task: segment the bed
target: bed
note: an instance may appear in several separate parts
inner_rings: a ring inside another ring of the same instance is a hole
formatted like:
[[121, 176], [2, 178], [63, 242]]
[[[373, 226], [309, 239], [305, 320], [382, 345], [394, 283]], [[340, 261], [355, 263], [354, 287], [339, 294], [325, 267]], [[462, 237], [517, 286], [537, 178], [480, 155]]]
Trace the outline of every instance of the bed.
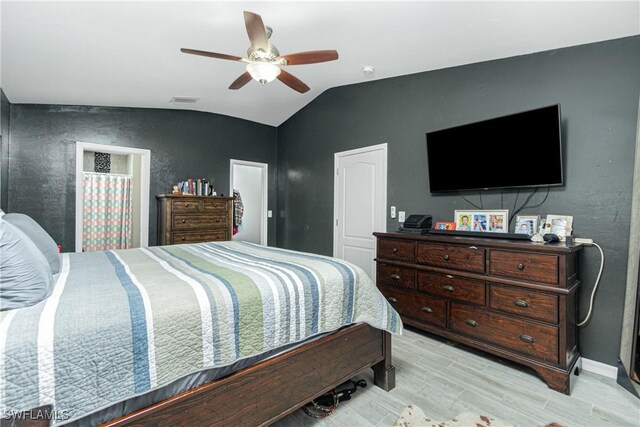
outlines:
[[23, 412], [38, 407], [43, 423], [55, 425], [178, 425], [270, 424], [366, 368], [374, 368], [375, 384], [387, 390], [394, 387], [394, 370], [391, 360], [391, 335], [403, 331], [400, 318], [361, 269], [338, 259], [240, 242], [219, 242], [61, 255], [61, 267], [50, 297], [30, 307], [0, 311], [0, 413], [18, 419], [35, 414]]

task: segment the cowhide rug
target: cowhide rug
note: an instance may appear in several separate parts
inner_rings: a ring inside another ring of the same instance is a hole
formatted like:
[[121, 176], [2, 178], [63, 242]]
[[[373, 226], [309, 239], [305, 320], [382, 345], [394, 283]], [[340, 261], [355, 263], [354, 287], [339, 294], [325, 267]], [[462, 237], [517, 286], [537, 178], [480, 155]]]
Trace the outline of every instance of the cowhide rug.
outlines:
[[487, 415], [464, 413], [460, 414], [448, 421], [441, 422], [433, 420], [429, 417], [419, 408], [413, 405], [409, 405], [402, 412], [393, 427], [513, 427], [512, 425]]

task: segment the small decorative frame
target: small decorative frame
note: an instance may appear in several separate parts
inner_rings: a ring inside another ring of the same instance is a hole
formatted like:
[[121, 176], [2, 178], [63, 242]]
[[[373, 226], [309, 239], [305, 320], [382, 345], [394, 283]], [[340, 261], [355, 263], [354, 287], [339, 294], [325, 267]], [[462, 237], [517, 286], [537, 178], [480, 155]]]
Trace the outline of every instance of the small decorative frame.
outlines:
[[455, 230], [456, 228], [456, 223], [454, 222], [436, 222], [434, 228], [440, 230]]
[[508, 218], [508, 210], [455, 210], [455, 220], [456, 230], [484, 232], [508, 232], [508, 227], [509, 223]]
[[515, 228], [514, 232], [520, 234], [535, 235], [539, 230], [540, 220], [540, 216], [537, 215], [533, 216], [525, 216], [517, 215], [516, 220]]
[[572, 234], [572, 230], [573, 216], [559, 215], [553, 215], [549, 214], [551, 215], [547, 215], [545, 222], [545, 233], [550, 233], [558, 235], [561, 241], [564, 241], [566, 236], [570, 236]]

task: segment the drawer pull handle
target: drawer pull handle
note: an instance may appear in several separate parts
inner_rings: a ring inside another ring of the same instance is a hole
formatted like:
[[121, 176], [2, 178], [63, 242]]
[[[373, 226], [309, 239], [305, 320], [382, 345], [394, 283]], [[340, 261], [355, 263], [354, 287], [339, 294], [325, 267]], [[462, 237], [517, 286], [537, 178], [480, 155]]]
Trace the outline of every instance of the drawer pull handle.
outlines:
[[442, 289], [447, 291], [452, 292], [455, 290], [453, 286], [449, 285], [446, 285], [442, 286]]
[[516, 267], [518, 268], [516, 269], [523, 270], [524, 270], [525, 266], [523, 263], [518, 263]]
[[448, 261], [450, 257], [449, 256], [448, 254], [445, 254], [443, 258], [445, 261]]
[[514, 300], [514, 305], [519, 306], [517, 307], [527, 308], [529, 305], [526, 301], [522, 300], [516, 300], [515, 302]]
[[392, 251], [394, 254], [398, 252], [398, 249], [397, 248], [393, 248]]
[[185, 237], [184, 236], [180, 239], [183, 241], [185, 241]]
[[475, 246], [469, 246], [469, 249], [476, 250], [479, 248]]
[[465, 320], [465, 322], [468, 326], [474, 327], [477, 327], [479, 323], [474, 320], [469, 319]]
[[523, 334], [519, 336], [519, 339], [527, 343], [532, 344], [535, 342], [534, 338], [528, 335]]
[[433, 313], [433, 310], [429, 307], [425, 307], [427, 306], [421, 308], [422, 311], [428, 313]]
[[398, 302], [397, 301], [397, 299], [393, 297], [389, 297], [387, 298], [389, 302], [394, 303]]
[[453, 279], [454, 277], [454, 276], [447, 274], [446, 277], [450, 279]]
[[216, 218], [216, 222], [220, 223], [219, 222], [221, 221], [220, 218]]
[[400, 276], [397, 274], [393, 274], [389, 277], [391, 277], [391, 279], [396, 280], [400, 280]]
[[182, 223], [186, 223], [186, 219], [184, 219], [183, 218]]

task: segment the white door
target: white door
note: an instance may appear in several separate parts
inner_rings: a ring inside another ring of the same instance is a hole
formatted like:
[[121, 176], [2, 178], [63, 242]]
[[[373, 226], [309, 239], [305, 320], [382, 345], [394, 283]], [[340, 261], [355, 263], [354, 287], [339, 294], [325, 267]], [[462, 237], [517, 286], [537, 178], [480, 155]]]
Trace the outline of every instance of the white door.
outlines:
[[230, 165], [231, 175], [230, 179], [231, 187], [229, 195], [233, 195], [233, 190], [237, 190], [240, 194], [244, 209], [242, 217], [242, 223], [238, 227], [238, 233], [233, 236], [233, 240], [240, 240], [265, 245], [267, 244], [267, 195], [268, 187], [267, 183], [268, 177], [267, 172], [268, 168], [268, 164], [236, 160], [232, 159]]
[[387, 144], [382, 144], [335, 154], [334, 217], [334, 256], [350, 262], [362, 268], [369, 276], [375, 280], [375, 263], [376, 241], [372, 233], [375, 231], [386, 232], [386, 193], [387, 171]]

